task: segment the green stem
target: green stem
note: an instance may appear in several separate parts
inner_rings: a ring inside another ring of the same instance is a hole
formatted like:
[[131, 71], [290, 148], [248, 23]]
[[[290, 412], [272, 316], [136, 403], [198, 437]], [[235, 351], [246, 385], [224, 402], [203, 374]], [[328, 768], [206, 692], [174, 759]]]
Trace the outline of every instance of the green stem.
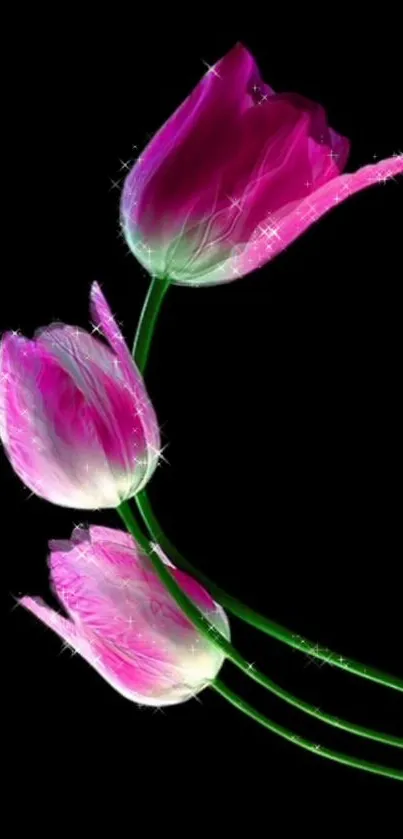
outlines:
[[146, 366], [150, 349], [152, 338], [161, 306], [166, 293], [170, 284], [170, 280], [166, 278], [154, 278], [151, 283], [149, 289], [140, 317], [133, 346], [132, 354], [140, 371], [143, 372]]
[[[255, 611], [227, 593], [192, 566], [170, 541], [161, 528], [152, 510], [146, 491], [142, 491], [135, 498], [138, 508], [152, 537], [172, 560], [202, 583], [223, 607], [240, 619], [266, 634], [310, 656], [366, 679], [403, 692], [403, 680], [361, 663], [353, 659], [338, 654], [318, 645], [278, 624]], [[133, 348], [133, 357], [140, 371], [144, 373], [152, 338], [160, 308], [169, 285], [169, 279], [154, 279], [151, 283], [138, 326]]]
[[239, 710], [270, 731], [295, 744], [313, 753], [342, 764], [375, 774], [382, 775], [397, 780], [403, 781], [403, 771], [389, 768], [363, 760], [352, 757], [329, 749], [321, 745], [312, 742], [294, 734], [289, 730], [272, 721], [255, 709], [231, 690], [221, 681], [221, 680], [216, 679], [211, 685], [220, 695]]
[[403, 681], [398, 678], [384, 673], [370, 666], [366, 666], [355, 660], [338, 654], [316, 644], [258, 613], [228, 594], [213, 582], [204, 574], [192, 566], [170, 541], [161, 528], [153, 513], [146, 491], [137, 494], [135, 499], [139, 510], [153, 540], [157, 542], [174, 564], [186, 571], [198, 580], [224, 608], [242, 620], [275, 639], [303, 652], [308, 656], [319, 659], [329, 664], [399, 691], [403, 691]]
[[403, 749], [403, 740], [342, 720], [324, 712], [297, 698], [267, 677], [244, 658], [232, 645], [205, 617], [182, 590], [168, 569], [154, 551], [147, 538], [143, 536], [140, 528], [127, 502], [116, 508], [128, 530], [143, 549], [150, 559], [156, 572], [174, 599], [189, 619], [203, 635], [223, 652], [226, 657], [230, 661], [250, 678], [278, 697], [302, 711], [330, 725], [362, 737]]

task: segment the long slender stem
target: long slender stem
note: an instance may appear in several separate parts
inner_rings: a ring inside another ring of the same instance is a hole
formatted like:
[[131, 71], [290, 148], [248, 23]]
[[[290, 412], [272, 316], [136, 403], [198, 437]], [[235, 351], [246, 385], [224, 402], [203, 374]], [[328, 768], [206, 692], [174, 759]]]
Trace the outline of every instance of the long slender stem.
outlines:
[[152, 339], [158, 316], [163, 300], [170, 284], [170, 280], [166, 278], [162, 279], [156, 277], [151, 283], [149, 289], [140, 317], [133, 346], [132, 354], [140, 371], [143, 372], [146, 366], [151, 345]]
[[319, 744], [315, 744], [308, 740], [294, 734], [289, 730], [274, 722], [258, 711], [231, 690], [221, 681], [221, 680], [217, 679], [210, 685], [214, 690], [239, 710], [270, 731], [295, 744], [313, 753], [342, 764], [375, 774], [398, 780], [403, 781], [403, 771], [389, 768], [331, 750]]
[[278, 697], [302, 711], [330, 725], [356, 735], [392, 746], [403, 748], [403, 740], [384, 733], [379, 732], [342, 720], [324, 712], [304, 701], [299, 699], [278, 685], [246, 660], [233, 646], [205, 617], [181, 589], [165, 565], [153, 550], [147, 538], [142, 533], [129, 505], [125, 502], [117, 509], [127, 528], [149, 557], [156, 572], [177, 603], [197, 629], [222, 651], [231, 662], [249, 677]]
[[356, 675], [395, 689], [403, 692], [403, 681], [353, 659], [338, 654], [325, 647], [321, 646], [269, 619], [248, 607], [227, 593], [191, 564], [176, 548], [162, 530], [153, 512], [146, 492], [143, 491], [136, 496], [137, 507], [154, 541], [158, 543], [162, 549], [174, 563], [197, 579], [224, 608], [252, 626], [281, 642], [301, 651], [307, 655], [321, 660], [332, 666], [340, 668]]
[[[240, 619], [266, 634], [310, 656], [369, 680], [403, 692], [403, 680], [366, 665], [313, 643], [299, 634], [293, 632], [260, 614], [227, 593], [192, 566], [170, 541], [161, 528], [152, 510], [146, 491], [144, 490], [135, 497], [138, 508], [152, 537], [178, 566], [189, 572], [205, 586], [216, 600], [226, 609]], [[169, 285], [169, 280], [153, 279], [142, 312], [137, 330], [133, 348], [133, 356], [140, 371], [144, 373], [152, 338], [160, 308]]]

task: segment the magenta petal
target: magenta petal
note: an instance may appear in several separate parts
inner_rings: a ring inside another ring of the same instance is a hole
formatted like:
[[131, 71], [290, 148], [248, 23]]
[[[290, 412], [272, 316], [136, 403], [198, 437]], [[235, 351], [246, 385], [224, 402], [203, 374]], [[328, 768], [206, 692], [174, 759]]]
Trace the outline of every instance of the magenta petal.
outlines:
[[[253, 102], [253, 84], [259, 83], [259, 76], [253, 57], [241, 44], [237, 45], [214, 66], [210, 68], [192, 92], [151, 141], [126, 180], [122, 201], [122, 211], [125, 217], [130, 216], [133, 221], [139, 217], [143, 219], [146, 207], [141, 200], [146, 185], [153, 181], [156, 189], [155, 198], [164, 203], [165, 213], [169, 210], [165, 203], [170, 193], [170, 184], [180, 174], [180, 182], [185, 186], [186, 175], [181, 162], [185, 154], [188, 170], [197, 171], [197, 179], [202, 178], [207, 179], [209, 172], [205, 172], [206, 165], [212, 168], [216, 167], [229, 156], [228, 143], [233, 144], [233, 126], [243, 112]], [[214, 150], [214, 156], [199, 155], [206, 146]], [[160, 166], [168, 161], [163, 173]], [[155, 224], [159, 222], [156, 208]], [[213, 148], [210, 141], [213, 136], [215, 140]]]
[[363, 167], [356, 172], [340, 175], [324, 185], [301, 201], [290, 202], [289, 206], [270, 214], [254, 233], [249, 244], [240, 255], [222, 274], [222, 279], [231, 279], [235, 272], [244, 275], [266, 263], [272, 259], [324, 215], [352, 195], [375, 184], [384, 183], [403, 172], [403, 155], [399, 155], [374, 164]]
[[141, 421], [143, 432], [147, 447], [151, 453], [154, 449], [156, 456], [159, 452], [161, 443], [158, 424], [156, 415], [146, 390], [143, 379], [135, 364], [98, 283], [93, 282], [90, 296], [92, 316], [108, 341], [120, 366], [130, 392], [134, 397], [137, 409], [137, 414]]
[[[72, 468], [68, 437], [63, 436], [63, 430], [74, 435], [76, 428], [58, 423], [57, 410], [64, 418], [66, 409], [71, 408], [79, 397], [78, 391], [44, 348], [16, 335], [5, 335], [2, 340], [2, 371], [4, 378], [2, 390], [3, 418], [4, 433], [2, 437], [6, 450], [16, 472], [31, 490], [60, 504], [66, 503], [73, 492], [78, 473]], [[53, 412], [56, 425], [52, 426], [49, 421], [49, 413]]]
[[[83, 421], [81, 433], [83, 441], [77, 438], [77, 448], [85, 450], [88, 445], [87, 432], [95, 435], [112, 469], [129, 474], [134, 472], [137, 463], [143, 460], [149, 460], [149, 466], [144, 465], [144, 473], [155, 465], [159, 441], [157, 420], [140, 376], [129, 387], [127, 374], [120, 357], [83, 331], [72, 327], [55, 325], [41, 331], [38, 343], [45, 346], [52, 355], [58, 360], [81, 394], [82, 407], [78, 411], [78, 405], [73, 403], [64, 409], [73, 415], [68, 423], [64, 413], [60, 425], [68, 429], [77, 425], [76, 417], [81, 416]], [[59, 398], [59, 390], [54, 388], [55, 397]], [[122, 358], [124, 359], [123, 345], [121, 345]]]
[[100, 290], [94, 285], [93, 295], [110, 347], [78, 328], [62, 324], [54, 324], [38, 331], [35, 340], [29, 341], [14, 333], [3, 336], [0, 346], [0, 436], [10, 460], [17, 474], [32, 491], [53, 503], [68, 507], [87, 508], [115, 507], [141, 489], [150, 478], [158, 462], [160, 442], [157, 420], [142, 379], [131, 359]]
[[[98, 542], [103, 543], [113, 543], [133, 550], [135, 545], [133, 537], [128, 533], [124, 531], [106, 527], [91, 525], [89, 529], [89, 533], [92, 545]], [[132, 561], [130, 561], [130, 567], [132, 567]]]
[[[155, 573], [150, 561], [129, 534], [101, 527], [75, 528], [71, 540], [52, 541], [50, 561], [51, 577], [55, 592], [69, 615], [69, 621], [33, 598], [23, 598], [23, 604], [54, 630], [75, 649], [118, 691], [129, 698], [142, 704], [161, 705], [183, 702], [210, 683], [223, 663], [224, 656], [197, 631], [178, 608]], [[173, 572], [182, 586], [225, 637], [229, 637], [228, 621], [223, 611], [197, 583], [173, 568]]]
[[[171, 686], [168, 682], [166, 673], [157, 659], [153, 658], [154, 650], [146, 650], [145, 662], [142, 662], [142, 667], [135, 668], [132, 661], [128, 661], [121, 655], [119, 651], [85, 629], [78, 630], [76, 626], [42, 602], [39, 598], [24, 597], [18, 602], [51, 629], [75, 652], [79, 653], [84, 660], [89, 664], [116, 690], [127, 698], [140, 704], [171, 704], [164, 701], [164, 689], [168, 692]], [[156, 702], [149, 702], [148, 694], [152, 693], [161, 691], [161, 700]]]
[[83, 636], [81, 636], [73, 622], [65, 618], [48, 606], [39, 598], [33, 598], [28, 596], [24, 596], [17, 602], [22, 606], [32, 613], [48, 627], [58, 634], [61, 639], [75, 650], [83, 654], [86, 644]]
[[[126, 179], [122, 197], [122, 224], [127, 242], [134, 255], [153, 277], [167, 277], [176, 284], [209, 285], [230, 281], [269, 261], [330, 207], [325, 205], [327, 200], [342, 201], [348, 188], [354, 192], [366, 186], [353, 176], [339, 183], [349, 152], [349, 141], [328, 125], [326, 113], [320, 105], [294, 93], [276, 93], [263, 83], [253, 58], [240, 44], [207, 72], [188, 98], [152, 140]], [[382, 164], [377, 164], [374, 176], [382, 177]], [[337, 195], [330, 184], [343, 189], [343, 198]], [[312, 203], [320, 205], [311, 211]]]
[[[5, 427], [4, 444], [16, 472], [31, 490], [56, 504], [86, 508], [90, 506], [116, 506], [130, 493], [137, 461], [141, 464], [146, 448], [142, 427], [132, 430], [134, 423], [128, 420], [134, 403], [123, 386], [119, 387], [109, 379], [92, 376], [91, 370], [85, 370], [86, 362], [83, 357], [77, 367], [81, 376], [87, 375], [87, 394], [80, 390], [74, 379], [51, 353], [55, 342], [45, 345], [49, 335], [43, 333], [42, 338], [35, 343], [13, 335], [3, 337], [3, 366], [9, 377], [4, 394]], [[127, 421], [127, 428], [122, 427], [122, 420]]]

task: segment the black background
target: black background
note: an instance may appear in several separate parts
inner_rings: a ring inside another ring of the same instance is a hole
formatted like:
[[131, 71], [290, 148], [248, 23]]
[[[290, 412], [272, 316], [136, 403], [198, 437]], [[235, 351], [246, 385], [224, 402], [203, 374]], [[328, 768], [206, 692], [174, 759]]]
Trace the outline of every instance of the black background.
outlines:
[[[401, 476], [400, 362], [398, 344], [401, 328], [401, 183], [389, 182], [354, 197], [330, 213], [267, 267], [228, 285], [204, 289], [174, 287], [166, 298], [152, 350], [146, 381], [163, 429], [167, 460], [150, 484], [150, 494], [163, 527], [181, 550], [227, 590], [274, 619], [324, 645], [401, 676], [401, 514], [397, 491]], [[383, 46], [375, 26], [361, 38], [321, 23], [317, 34], [311, 22], [265, 25], [257, 13], [248, 24], [218, 29], [215, 19], [141, 18], [116, 9], [114, 18], [33, 18], [9, 27], [13, 55], [5, 91], [7, 159], [4, 175], [9, 204], [7, 235], [3, 241], [3, 292], [0, 329], [20, 329], [27, 335], [54, 319], [86, 326], [89, 284], [98, 279], [131, 342], [149, 281], [119, 236], [118, 209], [122, 164], [132, 158], [196, 84], [201, 74], [240, 38], [254, 54], [265, 78], [276, 90], [295, 90], [324, 104], [332, 126], [353, 140], [349, 170], [401, 150], [401, 72], [390, 31]], [[1, 462], [4, 578], [7, 597], [9, 776], [19, 805], [47, 808], [54, 787], [73, 811], [79, 789], [102, 809], [104, 796], [116, 811], [131, 811], [159, 789], [171, 791], [172, 824], [184, 823], [183, 804], [187, 798], [211, 827], [211, 803], [266, 818], [278, 789], [307, 795], [308, 812], [315, 809], [318, 792], [331, 800], [341, 792], [387, 793], [398, 784], [316, 758], [267, 733], [207, 690], [196, 700], [163, 712], [138, 708], [118, 695], [84, 661], [61, 652], [59, 639], [14, 604], [13, 596], [28, 593], [49, 596], [45, 557], [48, 538], [67, 538], [73, 522], [88, 521], [120, 526], [114, 512], [87, 514], [53, 507], [25, 491], [2, 454]], [[400, 695], [314, 662], [232, 620], [233, 641], [245, 655], [285, 687], [337, 716], [402, 735]], [[397, 767], [399, 754], [322, 726], [272, 698], [226, 665], [222, 672], [229, 684], [271, 717], [324, 745]]]

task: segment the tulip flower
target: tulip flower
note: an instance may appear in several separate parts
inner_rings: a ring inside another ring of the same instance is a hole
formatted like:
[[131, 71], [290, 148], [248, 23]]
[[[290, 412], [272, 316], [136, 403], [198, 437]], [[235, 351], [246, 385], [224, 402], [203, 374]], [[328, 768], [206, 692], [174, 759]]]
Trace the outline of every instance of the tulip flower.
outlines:
[[328, 211], [356, 192], [393, 177], [403, 171], [403, 158], [401, 154], [364, 167], [353, 173], [342, 174], [349, 154], [349, 141], [328, 126], [325, 112], [320, 105], [295, 93], [276, 93], [261, 79], [253, 56], [239, 43], [208, 71], [193, 91], [150, 142], [128, 175], [124, 185], [121, 206], [121, 223], [129, 248], [154, 277], [168, 278], [177, 284], [210, 285], [229, 281], [246, 274], [268, 262]]
[[[118, 530], [95, 526], [88, 529], [75, 528], [71, 540], [50, 542], [50, 574], [54, 589], [68, 616], [64, 617], [38, 599], [23, 597], [19, 602], [56, 632], [68, 646], [81, 655], [108, 682], [122, 695], [140, 704], [160, 706], [179, 703], [187, 700], [209, 685], [216, 676], [224, 661], [224, 655], [190, 623], [156, 575], [151, 562], [129, 534]], [[175, 580], [214, 626], [229, 639], [229, 625], [224, 611], [194, 579], [175, 568], [157, 547], [161, 559], [168, 565]]]
[[94, 282], [91, 292], [91, 311], [96, 324], [94, 331], [102, 331], [110, 346], [80, 328], [56, 323], [38, 331], [32, 341], [14, 333], [6, 333], [0, 341], [0, 436], [15, 472], [34, 493], [58, 505], [86, 509], [116, 507], [143, 488], [157, 466], [160, 444], [159, 431], [155, 414], [146, 392], [144, 384], [98, 285]]

